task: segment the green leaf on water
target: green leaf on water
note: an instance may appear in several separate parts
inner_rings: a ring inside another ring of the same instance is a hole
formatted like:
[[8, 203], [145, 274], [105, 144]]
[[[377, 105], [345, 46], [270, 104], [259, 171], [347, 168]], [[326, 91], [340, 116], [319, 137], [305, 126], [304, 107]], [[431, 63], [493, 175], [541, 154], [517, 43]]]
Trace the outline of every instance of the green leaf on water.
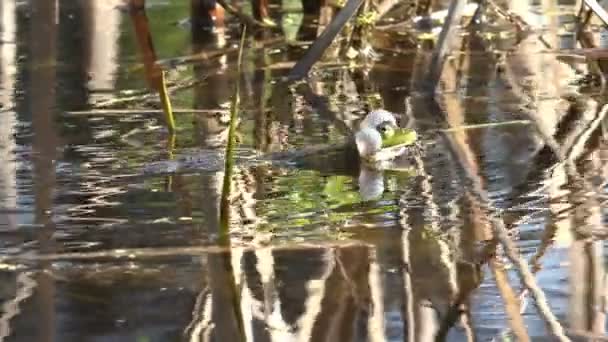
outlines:
[[417, 134], [414, 130], [408, 129], [397, 129], [391, 136], [383, 137], [382, 148], [393, 147], [393, 146], [402, 145], [406, 146], [411, 145], [415, 143], [417, 139]]
[[362, 201], [358, 192], [352, 190], [351, 184], [352, 178], [345, 176], [333, 176], [328, 179], [323, 191], [326, 196], [332, 201], [339, 203], [340, 205], [356, 203]]

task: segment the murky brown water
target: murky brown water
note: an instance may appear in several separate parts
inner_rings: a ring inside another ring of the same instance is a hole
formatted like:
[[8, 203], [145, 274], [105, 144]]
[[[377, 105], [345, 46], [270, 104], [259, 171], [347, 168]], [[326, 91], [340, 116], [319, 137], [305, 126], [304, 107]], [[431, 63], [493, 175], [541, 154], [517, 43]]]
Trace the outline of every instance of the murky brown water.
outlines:
[[[440, 89], [441, 110], [426, 106], [415, 89], [430, 53], [417, 50], [399, 25], [385, 28], [372, 39], [379, 60], [366, 66], [343, 60], [332, 47], [304, 87], [290, 88], [281, 80], [317, 35], [318, 13], [282, 12], [279, 1], [271, 1], [271, 16], [279, 21], [282, 30], [251, 30], [241, 76], [235, 74], [236, 46], [241, 30], [232, 18], [212, 32], [196, 28], [202, 17], [191, 20], [189, 2], [148, 0], [147, 13], [156, 59], [163, 62], [177, 115], [178, 134], [174, 144], [164, 128], [157, 95], [149, 93], [140, 45], [133, 30], [135, 21], [117, 0], [2, 1], [1, 5], [0, 86], [0, 341], [385, 341], [553, 339], [551, 331], [559, 323], [571, 339], [605, 338], [608, 282], [604, 257], [606, 157], [602, 109], [605, 99], [594, 87], [576, 98], [587, 107], [569, 108], [562, 96], [580, 91], [578, 83], [589, 68], [576, 53], [568, 20], [577, 10], [568, 1], [540, 5], [518, 2], [510, 8], [535, 28], [518, 43], [513, 26], [490, 15], [484, 36], [466, 35], [462, 51], [446, 64]], [[415, 128], [421, 136], [422, 152], [406, 171], [366, 173], [340, 155], [320, 154], [303, 163], [238, 163], [234, 171], [229, 243], [218, 243], [220, 202], [224, 171], [209, 164], [175, 173], [141, 174], [147, 164], [176, 156], [223, 153], [228, 127], [228, 108], [236, 80], [241, 81], [242, 107], [238, 131], [239, 153], [273, 152], [342, 142], [369, 107], [382, 107], [400, 114], [401, 125]], [[505, 224], [559, 322], [550, 325], [520, 281], [517, 270], [493, 240], [491, 214]], [[577, 160], [577, 176], [555, 160], [540, 136], [553, 137], [567, 156]], [[513, 121], [517, 122], [479, 129], [465, 125]], [[381, 194], [368, 201], [368, 183], [381, 188]], [[283, 0], [283, 9], [297, 8], [300, 2]], [[414, 111], [405, 113], [407, 95]]]

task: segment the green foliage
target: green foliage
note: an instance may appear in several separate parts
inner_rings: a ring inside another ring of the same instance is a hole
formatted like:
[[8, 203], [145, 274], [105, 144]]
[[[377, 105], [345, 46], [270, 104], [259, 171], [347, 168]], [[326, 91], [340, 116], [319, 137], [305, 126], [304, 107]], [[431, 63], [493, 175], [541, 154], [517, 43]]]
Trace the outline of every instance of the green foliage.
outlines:
[[327, 197], [331, 201], [339, 204], [340, 205], [350, 204], [360, 202], [361, 198], [358, 192], [352, 190], [352, 186], [349, 183], [353, 181], [351, 177], [343, 176], [331, 176], [328, 180], [324, 188], [323, 192]]
[[363, 27], [370, 27], [374, 25], [378, 18], [378, 14], [376, 11], [370, 10], [372, 11], [367, 11], [358, 16], [356, 20], [357, 25]]
[[383, 138], [382, 148], [394, 147], [399, 145], [408, 146], [414, 144], [417, 140], [417, 134], [414, 130], [408, 129], [399, 129], [395, 130], [393, 134], [388, 135]]

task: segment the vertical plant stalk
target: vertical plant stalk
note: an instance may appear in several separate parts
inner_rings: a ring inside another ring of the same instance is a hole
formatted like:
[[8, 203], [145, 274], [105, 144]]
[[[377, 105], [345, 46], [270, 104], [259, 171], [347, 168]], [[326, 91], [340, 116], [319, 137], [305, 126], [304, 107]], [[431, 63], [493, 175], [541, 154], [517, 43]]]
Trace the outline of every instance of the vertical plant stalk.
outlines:
[[[174, 154], [176, 138], [175, 134], [170, 134], [170, 135], [167, 141], [167, 149], [168, 157], [169, 161], [174, 159]], [[170, 192], [168, 191], [172, 191], [173, 185], [173, 177], [170, 173], [166, 178], [165, 187], [165, 191]]]
[[231, 181], [234, 165], [234, 153], [236, 129], [240, 102], [240, 82], [242, 59], [246, 34], [246, 26], [243, 26], [243, 30], [240, 41], [237, 65], [237, 74], [234, 94], [231, 102], [230, 115], [230, 119], [228, 135], [228, 140], [226, 146], [224, 174], [220, 206], [220, 243], [226, 242], [228, 237], [230, 217], [230, 197], [232, 185]]
[[129, 11], [133, 24], [141, 56], [143, 60], [146, 78], [148, 85], [158, 93], [165, 117], [165, 121], [170, 134], [175, 134], [175, 122], [170, 98], [167, 91], [165, 73], [156, 61], [157, 59], [147, 17], [145, 11], [145, 0], [130, 0], [129, 5]]
[[[243, 25], [239, 48], [237, 63], [237, 71], [236, 82], [230, 110], [230, 121], [225, 155], [224, 176], [220, 204], [220, 227], [218, 243], [223, 246], [230, 246], [229, 234], [230, 222], [230, 200], [232, 187], [231, 183], [234, 165], [234, 150], [236, 142], [236, 132], [238, 115], [240, 104], [240, 84], [243, 54], [247, 26]], [[232, 300], [231, 304], [234, 311], [239, 332], [239, 341], [245, 341], [246, 339], [241, 304], [239, 293], [234, 276], [233, 268], [231, 262], [231, 251], [229, 250], [226, 256], [223, 257], [224, 268], [230, 279], [228, 279], [230, 296]]]
[[171, 101], [167, 91], [165, 71], [161, 71], [160, 83], [159, 90], [159, 94], [163, 110], [165, 117], [166, 124], [171, 136], [174, 136], [176, 130], [176, 126], [172, 106]]

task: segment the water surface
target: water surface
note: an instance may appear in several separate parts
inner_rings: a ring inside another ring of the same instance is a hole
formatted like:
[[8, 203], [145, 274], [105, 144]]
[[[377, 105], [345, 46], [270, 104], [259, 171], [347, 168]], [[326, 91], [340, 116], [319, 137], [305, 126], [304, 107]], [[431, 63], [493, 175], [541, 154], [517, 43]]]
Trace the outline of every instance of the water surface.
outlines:
[[[441, 110], [426, 108], [415, 89], [429, 51], [417, 48], [398, 25], [377, 33], [372, 41], [379, 59], [370, 64], [343, 59], [338, 48], [332, 46], [303, 87], [288, 87], [282, 79], [318, 34], [319, 13], [283, 10], [298, 7], [296, 1], [271, 2], [270, 13], [282, 30], [249, 30], [242, 74], [236, 75], [236, 49], [241, 28], [232, 17], [212, 31], [201, 29], [202, 15], [192, 15], [188, 2], [147, 0], [146, 11], [156, 59], [166, 71], [179, 132], [174, 142], [164, 127], [158, 97], [152, 90], [145, 55], [134, 31], [136, 21], [119, 1], [3, 1], [0, 79], [0, 340], [13, 341], [402, 341], [441, 338], [451, 341], [519, 339], [552, 340], [551, 333], [511, 262], [495, 243], [490, 217], [497, 212], [547, 298], [548, 305], [571, 338], [606, 337], [605, 211], [605, 144], [599, 112], [605, 100], [592, 89], [582, 94], [579, 85], [588, 65], [576, 62], [570, 27], [562, 24], [578, 10], [567, 3], [542, 7], [523, 1], [512, 9], [535, 28], [519, 42], [512, 25], [490, 15], [483, 35], [467, 34], [462, 48], [445, 67], [440, 90]], [[335, 154], [318, 154], [303, 163], [238, 163], [233, 171], [229, 243], [220, 239], [219, 211], [224, 172], [221, 163], [177, 172], [141, 173], [152, 162], [205, 153], [222, 155], [227, 138], [229, 105], [236, 81], [241, 83], [242, 101], [237, 139], [241, 156], [343, 143], [369, 108], [383, 107], [399, 114], [400, 124], [418, 130], [422, 149], [406, 171], [370, 172]], [[574, 177], [551, 154], [538, 131], [552, 137], [578, 162], [578, 176]], [[472, 129], [465, 125], [533, 119], [539, 124], [519, 123]], [[584, 106], [570, 107], [563, 95], [574, 93]], [[378, 192], [371, 196], [367, 184]]]

